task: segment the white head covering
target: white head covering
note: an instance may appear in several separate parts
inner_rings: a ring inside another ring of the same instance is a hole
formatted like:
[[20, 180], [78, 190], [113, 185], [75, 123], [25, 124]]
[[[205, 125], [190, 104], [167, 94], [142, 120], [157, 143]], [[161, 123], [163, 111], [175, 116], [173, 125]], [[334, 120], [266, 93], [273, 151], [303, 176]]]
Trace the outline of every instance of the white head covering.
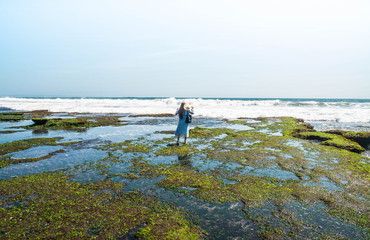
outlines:
[[191, 106], [187, 103], [185, 103], [184, 108], [186, 110], [190, 110], [191, 108]]

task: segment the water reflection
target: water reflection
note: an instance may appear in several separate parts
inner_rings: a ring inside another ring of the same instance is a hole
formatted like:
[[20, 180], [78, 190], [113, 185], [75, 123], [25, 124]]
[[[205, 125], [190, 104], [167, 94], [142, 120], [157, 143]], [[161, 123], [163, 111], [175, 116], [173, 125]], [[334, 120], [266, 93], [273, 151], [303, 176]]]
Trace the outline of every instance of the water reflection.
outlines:
[[186, 155], [178, 155], [178, 159], [181, 165], [185, 167], [192, 167], [192, 164], [190, 160], [190, 155], [188, 154], [184, 154]]
[[48, 129], [34, 129], [33, 131], [32, 129], [32, 134], [38, 135], [39, 134], [48, 134], [49, 133]]

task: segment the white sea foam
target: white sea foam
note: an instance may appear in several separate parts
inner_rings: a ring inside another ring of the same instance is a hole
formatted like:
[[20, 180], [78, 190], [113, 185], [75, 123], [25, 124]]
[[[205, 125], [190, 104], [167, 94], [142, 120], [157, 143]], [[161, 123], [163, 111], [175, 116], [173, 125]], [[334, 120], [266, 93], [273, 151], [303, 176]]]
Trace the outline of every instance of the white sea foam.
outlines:
[[[185, 100], [193, 106], [197, 116], [206, 117], [212, 117], [232, 119], [242, 117], [250, 117], [248, 118], [263, 117], [289, 116], [301, 118], [307, 121], [334, 121], [339, 122], [370, 123], [370, 101], [335, 101], [297, 100], [256, 100], [226, 99], [207, 99], [196, 98]], [[184, 99], [168, 98], [146, 99], [107, 99], [94, 98], [68, 99], [28, 98], [20, 98], [2, 97], [0, 100], [0, 107], [9, 108], [22, 111], [27, 111], [45, 109], [55, 112], [115, 113], [143, 114], [166, 113], [173, 113]]]

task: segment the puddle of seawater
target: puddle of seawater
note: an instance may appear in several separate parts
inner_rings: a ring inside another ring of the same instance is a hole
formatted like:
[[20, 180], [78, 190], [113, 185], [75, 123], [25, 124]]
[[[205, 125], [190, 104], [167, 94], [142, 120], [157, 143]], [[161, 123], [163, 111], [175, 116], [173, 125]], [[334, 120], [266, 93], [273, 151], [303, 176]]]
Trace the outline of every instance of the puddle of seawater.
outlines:
[[238, 168], [244, 168], [244, 166], [240, 164], [232, 162], [229, 162], [224, 164], [226, 166], [224, 167], [230, 170], [234, 170]]
[[341, 184], [347, 184], [350, 183], [346, 180], [340, 180]]
[[320, 183], [316, 183], [311, 181], [301, 183], [303, 184], [301, 185], [308, 186], [319, 186], [325, 188], [330, 191], [344, 191], [344, 189], [343, 188], [338, 186], [333, 182], [331, 182], [328, 178], [324, 177], [321, 177], [317, 180], [320, 180]]
[[122, 174], [129, 173], [130, 171], [130, 167], [134, 165], [130, 162], [128, 163], [118, 163], [111, 166], [108, 171], [109, 171], [109, 174]]
[[7, 154], [8, 155], [12, 155], [12, 158], [18, 159], [23, 158], [35, 158], [45, 156], [49, 154], [50, 153], [60, 150], [64, 148], [63, 146], [39, 146], [25, 150]]
[[103, 158], [108, 154], [100, 150], [92, 149], [82, 149], [80, 150], [71, 151], [55, 155], [48, 159], [42, 160], [36, 162], [26, 163], [21, 163], [13, 165], [8, 166], [4, 168], [0, 168], [0, 180], [9, 179], [13, 177], [17, 177], [45, 172], [49, 172], [73, 167], [90, 161], [96, 161]]
[[176, 125], [178, 122], [178, 118], [174, 117], [157, 117], [159, 118], [153, 117], [128, 117], [126, 118], [121, 118], [122, 120], [127, 121], [128, 121], [127, 124], [132, 125], [166, 125], [170, 124], [176, 127]]
[[71, 116], [64, 114], [57, 114], [53, 115], [55, 114], [52, 115], [43, 117], [43, 118], [50, 119], [58, 118], [63, 119], [71, 119], [76, 118], [75, 116]]
[[258, 131], [258, 132], [272, 136], [283, 136], [282, 132], [278, 131], [272, 131], [268, 129], [261, 129], [259, 130]]
[[238, 124], [227, 124], [226, 127], [227, 128], [239, 131], [240, 131], [250, 130], [255, 129], [251, 127], [246, 125]]
[[[11, 122], [0, 122], [0, 131], [11, 130], [16, 130], [18, 129], [13, 127], [17, 127], [31, 125], [33, 124], [33, 121], [31, 120], [21, 120], [23, 121]], [[21, 127], [20, 129], [22, 129]]]
[[[198, 222], [200, 227], [209, 233], [207, 239], [225, 240], [238, 239], [245, 239], [246, 236], [251, 239], [256, 239], [258, 232], [258, 225], [246, 218], [244, 212], [242, 211], [243, 205], [241, 202], [226, 203], [220, 204], [215, 204], [201, 201], [195, 198], [194, 196], [175, 191], [166, 190], [155, 185], [157, 183], [165, 178], [164, 176], [153, 179], [129, 179], [115, 178], [115, 181], [119, 181], [127, 185], [123, 188], [123, 192], [139, 191], [148, 194], [158, 196], [159, 201], [170, 203], [189, 212], [191, 217]], [[179, 188], [179, 190], [187, 192], [197, 190], [193, 188]]]
[[281, 155], [285, 158], [290, 159], [294, 158], [293, 155], [285, 153], [284, 153]]
[[209, 160], [195, 159], [193, 160], [192, 161], [192, 166], [202, 172], [205, 171], [213, 170], [223, 165], [224, 163], [219, 161], [213, 160]]
[[[201, 201], [189, 194], [167, 190], [156, 186], [154, 184], [163, 178], [156, 178], [158, 179], [142, 181], [138, 184], [128, 185], [125, 189], [140, 190], [144, 189], [144, 193], [156, 195], [163, 202], [170, 203], [185, 210], [190, 213], [190, 217], [194, 219], [198, 223], [201, 228], [208, 232], [206, 239], [224, 240], [241, 239], [258, 239], [258, 224], [246, 218], [245, 214], [242, 210], [244, 205], [240, 202], [236, 202], [219, 204], [215, 204]], [[180, 188], [180, 190], [185, 191], [193, 190], [194, 189]], [[151, 188], [149, 184], [153, 184]]]
[[220, 134], [222, 135], [215, 136], [214, 139], [222, 139], [228, 136], [227, 134]]
[[189, 192], [197, 190], [197, 188], [189, 187], [179, 187], [179, 190], [186, 192]]
[[49, 130], [43, 133], [35, 134], [31, 130], [24, 132], [19, 132], [11, 134], [2, 134], [0, 139], [0, 143], [10, 142], [14, 141], [27, 139], [32, 138], [43, 138], [64, 137], [63, 141], [73, 141], [94, 139], [98, 138], [102, 140], [110, 141], [115, 142], [122, 142], [128, 140], [135, 139], [140, 137], [144, 137], [149, 134], [153, 133], [156, 131], [161, 131], [168, 130], [168, 125], [139, 125], [126, 125], [122, 126], [109, 126], [89, 128], [84, 132], [61, 130]]
[[284, 210], [285, 214], [291, 214], [292, 216], [287, 215], [288, 219], [295, 220], [298, 225], [302, 227], [298, 231], [292, 226], [287, 225], [286, 223], [274, 215], [274, 213], [279, 213], [279, 208], [275, 205], [267, 201], [263, 206], [259, 207], [246, 208], [245, 211], [252, 217], [263, 217], [268, 225], [269, 224], [271, 228], [281, 228], [288, 232], [292, 231], [297, 233], [296, 239], [317, 239], [324, 234], [339, 234], [347, 239], [364, 239], [361, 229], [354, 225], [347, 223], [340, 219], [332, 216], [327, 213], [327, 208], [323, 203], [318, 203], [307, 205], [303, 205], [296, 201], [291, 201], [280, 207], [280, 210]]
[[295, 140], [287, 140], [285, 144], [289, 146], [297, 148], [304, 151], [305, 150], [303, 146], [303, 143], [299, 141]]
[[212, 145], [208, 143], [198, 144], [197, 142], [196, 148], [201, 151], [209, 148], [212, 148]]
[[355, 195], [355, 197], [361, 200], [366, 201], [367, 199], [359, 195]]
[[134, 191], [146, 192], [152, 188], [153, 188], [155, 184], [162, 180], [166, 178], [166, 176], [162, 176], [152, 179], [129, 179], [121, 178], [119, 181], [127, 185], [122, 189], [123, 194], [124, 193], [126, 193]]
[[83, 171], [85, 172], [75, 174], [73, 179], [70, 179], [70, 181], [78, 182], [83, 183], [92, 183], [97, 181], [101, 181], [106, 179], [106, 175], [104, 175], [100, 174], [100, 171], [96, 170], [90, 170], [86, 171]]
[[186, 161], [186, 157], [188, 156], [178, 156], [174, 155], [176, 156], [159, 156], [147, 158], [145, 159], [149, 161], [147, 162], [152, 165], [165, 164], [172, 164], [180, 162], [180, 163]]
[[361, 154], [364, 156], [370, 158], [370, 151], [366, 151]]
[[239, 182], [226, 179], [227, 178], [218, 177], [226, 184], [235, 184], [239, 183]]
[[344, 189], [338, 186], [333, 182], [328, 179], [329, 178], [323, 177], [321, 177], [319, 178], [321, 186], [328, 189], [336, 191], [343, 191]]
[[288, 210], [293, 211], [295, 214], [297, 219], [303, 222], [307, 223], [308, 227], [304, 227], [302, 230], [301, 235], [306, 237], [309, 239], [317, 238], [316, 234], [324, 233], [325, 234], [339, 234], [345, 238], [352, 239], [364, 239], [363, 232], [356, 226], [348, 223], [336, 217], [329, 215], [327, 211], [327, 207], [323, 204], [319, 203], [308, 205], [303, 205], [295, 201], [287, 203], [284, 207]]
[[282, 150], [275, 148], [266, 147], [263, 149], [268, 150], [276, 152], [281, 152]]
[[224, 121], [222, 121], [218, 119], [208, 118], [210, 119], [196, 119], [199, 120], [195, 123], [191, 125], [193, 126], [197, 126], [209, 128], [226, 128], [238, 131], [250, 130], [255, 129], [247, 125], [239, 124], [230, 124]]
[[261, 169], [256, 169], [250, 172], [249, 174], [253, 176], [268, 177], [279, 178], [277, 179], [286, 180], [291, 179], [295, 180], [299, 180], [299, 179], [295, 174], [295, 173], [289, 171], [278, 169], [263, 168]]

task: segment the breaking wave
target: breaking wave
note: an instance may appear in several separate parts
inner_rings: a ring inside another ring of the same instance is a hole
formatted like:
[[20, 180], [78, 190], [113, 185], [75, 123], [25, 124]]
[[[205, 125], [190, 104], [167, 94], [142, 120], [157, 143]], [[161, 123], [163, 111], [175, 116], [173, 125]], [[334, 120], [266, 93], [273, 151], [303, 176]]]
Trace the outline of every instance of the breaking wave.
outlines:
[[117, 113], [138, 114], [173, 113], [183, 100], [194, 106], [197, 116], [233, 119], [243, 117], [249, 118], [264, 117], [269, 117], [290, 116], [303, 119], [307, 121], [328, 121], [345, 122], [370, 123], [370, 99], [230, 99], [187, 98], [189, 99], [177, 98], [71, 98], [24, 98], [0, 97], [0, 109], [12, 109], [22, 111], [28, 111], [44, 109], [54, 112], [71, 112], [94, 113]]

